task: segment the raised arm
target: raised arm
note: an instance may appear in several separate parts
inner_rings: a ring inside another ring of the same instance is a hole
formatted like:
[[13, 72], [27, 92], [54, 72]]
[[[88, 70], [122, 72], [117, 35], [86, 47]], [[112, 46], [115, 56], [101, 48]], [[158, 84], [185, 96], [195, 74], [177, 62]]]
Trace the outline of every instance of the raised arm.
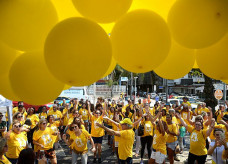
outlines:
[[140, 117], [137, 121], [134, 122], [133, 126], [136, 127], [143, 118], [144, 117]]
[[212, 118], [210, 126], [206, 133], [206, 137], [210, 136], [211, 133], [214, 128], [215, 124], [215, 120], [213, 119]]
[[190, 111], [188, 111], [187, 117], [187, 121], [192, 125], [194, 125], [193, 121], [190, 119]]
[[210, 114], [207, 121], [205, 123], [206, 127], [207, 126], [211, 124], [211, 121], [213, 117], [212, 108], [210, 107], [207, 108], [210, 110]]
[[101, 124], [97, 123], [96, 122], [96, 126], [97, 126], [104, 129], [106, 131], [113, 135], [120, 137], [121, 136], [119, 131], [115, 131], [112, 129], [108, 128]]
[[164, 137], [165, 133], [165, 132], [163, 124], [160, 118], [159, 117], [158, 124], [160, 128], [161, 132], [161, 133]]
[[179, 113], [176, 113], [177, 118], [179, 118], [183, 126], [187, 129], [188, 126], [185, 122], [181, 117]]
[[88, 113], [90, 117], [90, 119], [93, 115], [90, 108], [90, 103], [88, 101]]
[[120, 127], [120, 124], [117, 122], [113, 120], [106, 116], [104, 116], [103, 119], [106, 119], [114, 124], [118, 127]]

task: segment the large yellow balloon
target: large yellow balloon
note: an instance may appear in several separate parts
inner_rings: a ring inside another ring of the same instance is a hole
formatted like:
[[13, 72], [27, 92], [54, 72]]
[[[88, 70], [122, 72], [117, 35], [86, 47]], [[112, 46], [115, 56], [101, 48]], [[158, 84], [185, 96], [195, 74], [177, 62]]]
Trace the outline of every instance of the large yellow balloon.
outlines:
[[176, 0], [134, 0], [131, 7], [129, 11], [131, 11], [137, 9], [146, 9], [151, 10], [155, 12], [161, 16], [166, 20], [167, 20], [168, 13], [170, 9]]
[[45, 63], [43, 58], [43, 54], [40, 52], [29, 52], [31, 53], [27, 53], [23, 54], [16, 59], [11, 68], [9, 76], [11, 85], [14, 91], [18, 96], [19, 98], [27, 103], [34, 105], [40, 105], [48, 103], [52, 101], [59, 96], [62, 91], [64, 87], [64, 84], [56, 79], [55, 78], [49, 71]]
[[111, 63], [108, 69], [104, 75], [103, 77], [105, 77], [109, 75], [111, 72], [112, 74], [113, 69], [114, 70], [116, 66], [116, 62], [114, 58], [112, 58]]
[[48, 33], [51, 29], [57, 22], [58, 20], [56, 11], [50, 0], [1, 0], [0, 3], [0, 40], [1, 40], [13, 48], [24, 51], [29, 50], [33, 50], [43, 48], [45, 39]]
[[168, 55], [168, 56], [161, 65], [160, 65], [154, 70], [156, 74], [157, 74], [161, 77], [167, 79], [176, 79], [180, 78], [184, 76], [191, 71], [193, 65], [195, 61], [195, 59], [194, 50], [183, 47], [173, 41], [172, 44], [171, 49]]
[[198, 49], [207, 47], [214, 44], [220, 40], [224, 36], [228, 30], [228, 0], [177, 0], [169, 12], [168, 21], [172, 34], [175, 40], [180, 44], [186, 47], [194, 49]]
[[68, 18], [72, 17], [76, 17], [81, 16], [79, 12], [77, 11], [73, 5], [72, 1], [70, 0], [51, 0], [55, 7], [58, 15], [59, 20], [61, 21]]
[[221, 41], [210, 47], [203, 49], [198, 50], [196, 51], [196, 55], [197, 63], [201, 71], [208, 76], [215, 79], [220, 80], [224, 80], [228, 79], [228, 63], [227, 65], [228, 57], [228, 34], [226, 34], [226, 35]]
[[196, 60], [195, 61], [193, 67], [194, 68], [196, 69], [199, 68], [199, 67]]
[[[112, 55], [111, 44], [110, 40], [108, 36], [102, 28], [97, 24], [87, 19], [83, 18], [70, 18], [61, 22], [55, 26], [49, 34], [46, 41], [45, 46], [45, 59], [48, 67], [54, 76], [66, 84], [73, 86], [82, 86], [89, 85], [93, 83], [103, 77], [109, 66], [111, 62]], [[64, 69], [58, 65], [64, 65]]]
[[113, 56], [116, 61], [120, 66], [129, 71], [137, 73], [142, 73], [150, 71], [154, 69], [162, 63], [167, 56], [170, 49], [171, 40], [169, 31], [167, 26], [164, 20], [160, 16], [153, 12], [148, 10], [136, 10], [127, 14], [117, 21], [112, 31], [111, 35], [111, 39], [113, 47]]
[[65, 84], [63, 90], [67, 90], [71, 88], [72, 86], [66, 84], [66, 86]]
[[132, 0], [72, 0], [73, 3], [76, 8], [82, 15], [95, 21], [101, 23], [110, 23], [115, 21], [121, 17], [121, 16], [127, 12], [130, 7], [132, 3]]
[[228, 84], [228, 80], [221, 80], [225, 83]]
[[20, 100], [13, 91], [12, 87], [11, 86], [9, 80], [9, 71], [11, 67], [11, 66], [16, 58], [18, 57], [19, 53], [19, 52], [0, 42], [0, 62], [1, 60], [0, 69], [0, 94], [4, 96], [6, 98], [10, 100], [14, 100], [16, 101]]

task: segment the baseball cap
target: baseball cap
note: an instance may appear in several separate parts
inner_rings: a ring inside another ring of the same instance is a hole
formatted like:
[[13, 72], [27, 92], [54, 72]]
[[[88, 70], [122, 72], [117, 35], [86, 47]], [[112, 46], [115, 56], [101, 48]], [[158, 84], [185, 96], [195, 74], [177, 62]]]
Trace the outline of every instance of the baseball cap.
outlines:
[[132, 125], [132, 121], [128, 118], [123, 119], [125, 120], [120, 121], [120, 124], [127, 124]]

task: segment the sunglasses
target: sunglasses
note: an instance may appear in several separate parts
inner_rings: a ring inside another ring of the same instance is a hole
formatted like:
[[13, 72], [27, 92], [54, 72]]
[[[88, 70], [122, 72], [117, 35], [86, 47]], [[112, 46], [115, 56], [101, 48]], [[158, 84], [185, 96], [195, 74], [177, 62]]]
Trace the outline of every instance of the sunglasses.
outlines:
[[42, 123], [42, 125], [46, 125], [48, 123]]
[[3, 115], [0, 115], [0, 117], [3, 117]]
[[94, 113], [97, 114], [102, 114], [100, 113]]
[[17, 116], [17, 118], [22, 118], [24, 116]]
[[13, 126], [16, 128], [21, 128], [23, 126], [21, 125], [17, 125], [19, 126], [15, 125]]

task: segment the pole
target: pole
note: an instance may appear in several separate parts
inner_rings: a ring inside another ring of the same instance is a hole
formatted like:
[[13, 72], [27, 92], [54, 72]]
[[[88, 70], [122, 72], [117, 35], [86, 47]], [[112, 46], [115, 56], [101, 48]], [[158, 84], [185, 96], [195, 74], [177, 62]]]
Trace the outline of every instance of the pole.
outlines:
[[224, 104], [226, 100], [226, 84], [225, 82], [223, 87], [225, 88], [223, 89], [224, 93], [223, 92], [224, 95]]
[[94, 101], [94, 106], [96, 103], [96, 81], [94, 84], [93, 90], [95, 91], [93, 91]]
[[166, 88], [166, 104], [168, 101], [168, 81], [169, 80], [165, 79], [165, 84], [166, 86], [165, 90]]
[[133, 73], [131, 71], [131, 77], [130, 90], [130, 100], [132, 100], [132, 92], [133, 88], [132, 90], [133, 84]]

